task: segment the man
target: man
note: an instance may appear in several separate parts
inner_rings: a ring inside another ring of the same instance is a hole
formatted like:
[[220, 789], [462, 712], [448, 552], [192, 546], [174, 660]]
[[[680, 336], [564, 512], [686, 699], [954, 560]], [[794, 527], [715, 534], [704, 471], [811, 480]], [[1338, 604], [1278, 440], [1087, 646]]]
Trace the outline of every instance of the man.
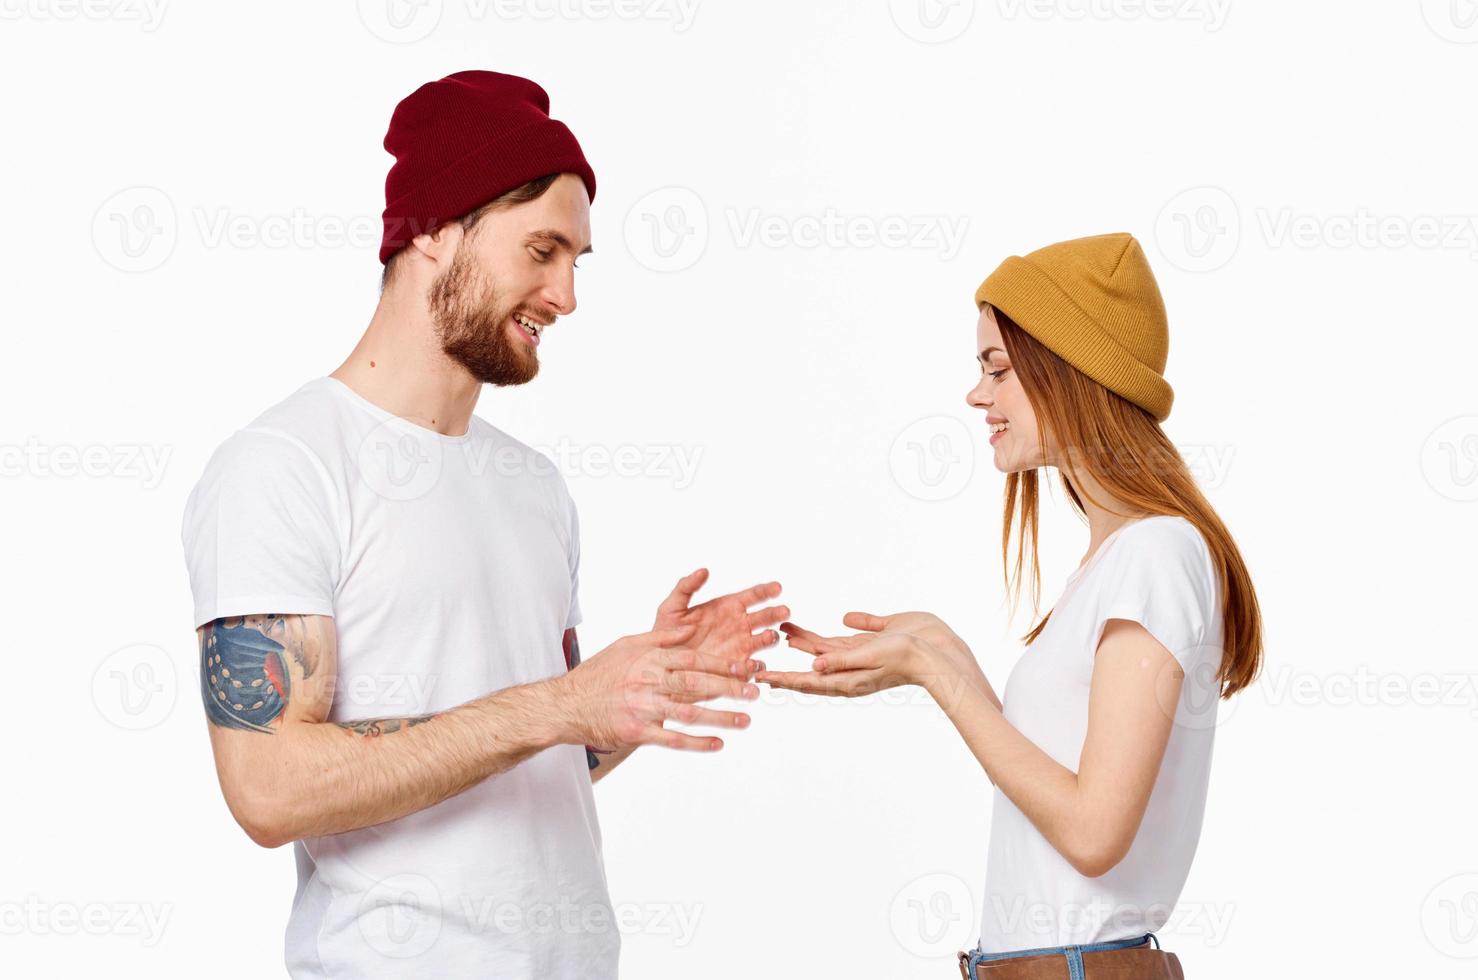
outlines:
[[771, 626], [789, 615], [783, 605], [747, 612], [780, 593], [775, 582], [693, 607], [706, 571], [684, 577], [660, 608], [653, 632], [622, 638], [581, 664], [576, 637], [579, 545], [576, 512], [561, 477], [548, 460], [472, 414], [483, 384], [520, 385], [536, 376], [541, 335], [575, 307], [573, 264], [589, 247], [594, 176], [570, 130], [548, 117], [548, 96], [533, 81], [469, 70], [423, 86], [396, 106], [384, 145], [397, 157], [386, 182], [383, 294], [364, 336], [337, 371], [308, 383], [221, 444], [187, 502], [183, 532], [201, 653], [201, 687], [220, 784], [233, 816], [262, 847], [294, 842], [299, 882], [286, 935], [286, 961], [293, 977], [614, 978], [620, 939], [604, 879], [592, 784], [643, 743], [712, 752], [722, 741], [666, 729], [664, 721], [743, 729], [748, 715], [699, 706], [713, 697], [754, 698], [752, 654], [777, 640]]

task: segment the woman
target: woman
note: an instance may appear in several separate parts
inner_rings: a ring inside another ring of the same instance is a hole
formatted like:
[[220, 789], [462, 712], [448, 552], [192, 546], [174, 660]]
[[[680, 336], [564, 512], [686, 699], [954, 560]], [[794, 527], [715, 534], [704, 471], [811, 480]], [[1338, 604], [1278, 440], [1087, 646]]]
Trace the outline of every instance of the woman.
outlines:
[[[980, 945], [959, 957], [965, 977], [1177, 978], [1183, 975], [1177, 957], [1159, 950], [1154, 931], [1164, 926], [1189, 871], [1204, 811], [1218, 700], [1230, 697], [1254, 680], [1261, 662], [1261, 619], [1254, 589], [1236, 545], [1159, 425], [1168, 415], [1173, 393], [1163, 377], [1169, 338], [1163, 302], [1141, 247], [1130, 235], [1114, 234], [1063, 242], [1004, 262], [976, 291], [981, 379], [966, 401], [986, 413], [996, 468], [1006, 473], [1002, 568], [1015, 605], [1029, 538], [1034, 607], [1040, 587], [1036, 553], [1039, 466], [1058, 468], [1069, 498], [1090, 527], [1089, 551], [1049, 613], [1023, 638], [1027, 646], [999, 700], [966, 643], [931, 613], [847, 614], [844, 624], [863, 633], [827, 638], [785, 622], [789, 644], [816, 657], [809, 672], [761, 671], [756, 680], [799, 691], [854, 697], [905, 683], [924, 686], [946, 712], [995, 787]], [[1013, 530], [1018, 531], [1014, 572], [1007, 559]]]

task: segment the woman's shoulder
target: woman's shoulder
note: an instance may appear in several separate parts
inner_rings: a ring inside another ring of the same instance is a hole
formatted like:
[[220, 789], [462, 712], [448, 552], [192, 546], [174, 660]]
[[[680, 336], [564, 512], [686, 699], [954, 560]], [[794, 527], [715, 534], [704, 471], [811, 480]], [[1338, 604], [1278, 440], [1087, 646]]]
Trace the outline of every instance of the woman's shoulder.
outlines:
[[1116, 549], [1120, 553], [1120, 561], [1141, 561], [1147, 558], [1161, 562], [1168, 560], [1178, 564], [1187, 564], [1200, 568], [1209, 568], [1211, 561], [1211, 550], [1201, 530], [1187, 518], [1179, 515], [1156, 515], [1125, 525]]

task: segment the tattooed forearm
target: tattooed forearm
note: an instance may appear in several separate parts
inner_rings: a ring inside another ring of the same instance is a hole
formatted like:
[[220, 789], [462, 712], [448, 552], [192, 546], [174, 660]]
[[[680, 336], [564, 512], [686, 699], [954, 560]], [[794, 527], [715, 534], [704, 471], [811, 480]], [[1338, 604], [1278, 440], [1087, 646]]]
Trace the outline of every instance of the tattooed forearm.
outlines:
[[336, 723], [338, 727], [353, 735], [371, 737], [393, 733], [422, 723], [430, 719], [434, 715], [423, 715], [405, 718], [370, 719], [350, 722]]

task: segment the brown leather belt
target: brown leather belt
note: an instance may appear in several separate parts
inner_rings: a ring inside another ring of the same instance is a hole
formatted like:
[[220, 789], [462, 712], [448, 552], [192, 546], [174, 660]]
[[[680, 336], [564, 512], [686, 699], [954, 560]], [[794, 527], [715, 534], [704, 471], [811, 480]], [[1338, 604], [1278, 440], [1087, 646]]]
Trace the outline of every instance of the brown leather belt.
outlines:
[[[1148, 942], [1140, 946], [1111, 950], [1081, 952], [1082, 980], [1184, 980], [1184, 974], [1177, 956], [1173, 953], [1155, 948]], [[1075, 980], [1068, 956], [1063, 953], [1052, 953], [978, 962], [973, 977], [968, 971], [969, 953], [963, 952], [959, 954], [959, 966], [963, 980]]]

